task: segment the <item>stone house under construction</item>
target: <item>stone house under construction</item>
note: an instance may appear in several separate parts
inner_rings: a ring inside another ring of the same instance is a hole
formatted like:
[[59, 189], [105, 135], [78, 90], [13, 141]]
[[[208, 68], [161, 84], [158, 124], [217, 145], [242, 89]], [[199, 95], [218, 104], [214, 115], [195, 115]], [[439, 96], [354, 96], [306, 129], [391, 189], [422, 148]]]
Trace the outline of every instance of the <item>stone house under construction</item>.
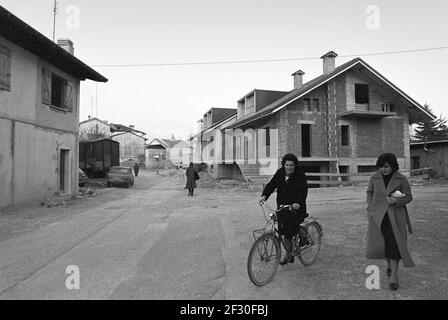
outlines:
[[[294, 89], [290, 91], [277, 91], [255, 90], [238, 100], [236, 121], [220, 129], [220, 133], [211, 139], [217, 142], [214, 147], [219, 156], [207, 162], [215, 168], [215, 177], [235, 177], [240, 174], [246, 179], [264, 179], [273, 174], [280, 165], [281, 156], [290, 152], [296, 154], [304, 170], [316, 184], [324, 184], [325, 177], [318, 177], [321, 173], [337, 174], [342, 173], [355, 174], [375, 171], [375, 165], [378, 155], [384, 152], [393, 152], [397, 156], [402, 172], [409, 175], [410, 169], [410, 125], [419, 121], [434, 118], [424, 108], [376, 70], [360, 58], [356, 58], [336, 67], [336, 53], [332, 51], [322, 56], [323, 66], [323, 74], [305, 83], [303, 81], [304, 72], [300, 70], [292, 74], [294, 78]], [[266, 155], [269, 161], [259, 161]], [[232, 143], [224, 142], [230, 136]]]

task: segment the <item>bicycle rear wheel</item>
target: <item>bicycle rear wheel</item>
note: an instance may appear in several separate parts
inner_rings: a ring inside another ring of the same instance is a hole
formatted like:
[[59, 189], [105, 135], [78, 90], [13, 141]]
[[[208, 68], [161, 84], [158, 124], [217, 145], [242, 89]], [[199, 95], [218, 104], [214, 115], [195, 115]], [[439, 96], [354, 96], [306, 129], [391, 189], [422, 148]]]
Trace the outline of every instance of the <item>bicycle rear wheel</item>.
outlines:
[[313, 221], [304, 226], [307, 230], [307, 234], [309, 245], [308, 245], [301, 249], [299, 257], [300, 262], [304, 265], [308, 266], [314, 263], [317, 257], [320, 250], [321, 245], [322, 231], [321, 226], [317, 222]]
[[250, 250], [247, 263], [248, 274], [251, 281], [258, 286], [263, 286], [269, 283], [273, 278], [279, 264], [281, 253], [280, 245], [278, 240], [273, 233], [266, 233], [257, 239]]

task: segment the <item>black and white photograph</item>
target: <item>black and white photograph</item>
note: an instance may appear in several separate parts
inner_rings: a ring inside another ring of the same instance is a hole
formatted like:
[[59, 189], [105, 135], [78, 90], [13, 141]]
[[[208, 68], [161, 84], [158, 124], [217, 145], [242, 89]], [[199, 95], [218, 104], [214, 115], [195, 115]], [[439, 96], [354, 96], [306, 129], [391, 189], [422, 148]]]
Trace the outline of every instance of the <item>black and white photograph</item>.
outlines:
[[0, 300], [93, 300], [160, 301], [174, 319], [251, 317], [266, 320], [302, 301], [448, 300], [448, 2], [444, 0], [337, 0], [333, 1], [275, 0], [132, 0], [128, 1], [84, 0], [0, 0]]

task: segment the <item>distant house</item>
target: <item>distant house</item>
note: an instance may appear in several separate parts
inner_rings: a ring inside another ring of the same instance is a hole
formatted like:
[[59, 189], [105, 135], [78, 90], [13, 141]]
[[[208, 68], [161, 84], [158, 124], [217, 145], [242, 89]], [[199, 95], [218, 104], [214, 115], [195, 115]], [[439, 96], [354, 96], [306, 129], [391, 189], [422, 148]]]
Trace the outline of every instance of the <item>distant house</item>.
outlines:
[[106, 121], [99, 119], [95, 117], [91, 118], [89, 115], [89, 119], [79, 123], [79, 130], [82, 140], [89, 140], [90, 136], [96, 134], [102, 137], [94, 137], [94, 139], [101, 138], [110, 138], [111, 134], [111, 125]]
[[175, 140], [154, 138], [147, 146], [146, 149], [146, 166], [150, 168], [153, 167], [164, 167], [185, 166], [192, 160], [192, 156], [190, 146], [186, 141], [180, 140]]
[[146, 133], [135, 129], [134, 125], [126, 126], [121, 124], [111, 123], [107, 121], [99, 119], [95, 117], [91, 118], [80, 123], [80, 132], [81, 136], [97, 132], [97, 133], [120, 143], [120, 162], [124, 162], [131, 160], [142, 163], [145, 163], [145, 146], [147, 139], [144, 137]]
[[[323, 74], [307, 82], [303, 81], [304, 72], [300, 70], [293, 73], [294, 87], [289, 91], [253, 90], [237, 101], [237, 112], [236, 121], [221, 127], [219, 135], [212, 138], [220, 142], [214, 145], [218, 150], [219, 157], [208, 161], [218, 167], [214, 174], [218, 177], [232, 177], [238, 171], [247, 179], [266, 178], [274, 173], [279, 166], [283, 155], [290, 152], [296, 154], [304, 171], [315, 180], [325, 180], [324, 174], [334, 177], [339, 173], [357, 174], [376, 171], [375, 165], [378, 155], [384, 152], [392, 152], [396, 154], [402, 171], [409, 176], [410, 170], [410, 137], [409, 128], [411, 124], [435, 118], [414, 100], [362, 59], [356, 58], [336, 67], [336, 53], [331, 51], [322, 56]], [[230, 141], [223, 142], [223, 134], [228, 131], [233, 132], [230, 137]], [[312, 181], [316, 184], [325, 184], [324, 181]]]
[[213, 169], [214, 163], [222, 159], [216, 159], [213, 140], [214, 138], [212, 134], [214, 130], [220, 130], [236, 121], [237, 117], [237, 109], [233, 108], [210, 108], [198, 122], [198, 133], [189, 139], [193, 149], [193, 163], [206, 163], [210, 165], [210, 169]]
[[120, 162], [131, 160], [141, 163], [145, 163], [145, 146], [147, 139], [143, 135], [139, 134], [134, 131], [129, 131], [125, 132], [119, 131], [111, 134], [111, 139], [116, 141], [120, 143]]
[[57, 44], [47, 38], [4, 8], [0, 6], [0, 207], [38, 200], [55, 195], [72, 195], [78, 193], [78, 135], [79, 113], [80, 81], [88, 79], [99, 82], [107, 82], [106, 78], [75, 57], [73, 43], [69, 40], [59, 40]]
[[416, 170], [416, 169], [431, 168], [435, 172], [437, 176], [448, 178], [448, 140], [442, 140], [440, 141], [431, 141], [426, 143], [422, 142], [415, 142], [411, 143], [410, 147], [411, 159], [411, 169]]

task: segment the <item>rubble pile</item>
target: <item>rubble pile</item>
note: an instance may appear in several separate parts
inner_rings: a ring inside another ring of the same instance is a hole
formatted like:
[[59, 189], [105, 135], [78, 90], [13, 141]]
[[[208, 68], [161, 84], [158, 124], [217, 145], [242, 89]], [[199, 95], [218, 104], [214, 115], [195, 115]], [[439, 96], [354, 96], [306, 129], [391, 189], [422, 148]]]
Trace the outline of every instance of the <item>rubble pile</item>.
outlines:
[[62, 200], [56, 200], [48, 199], [48, 198], [40, 202], [41, 206], [48, 208], [58, 207], [62, 207], [66, 206], [66, 202]]
[[90, 198], [92, 198], [96, 196], [96, 193], [94, 189], [90, 188], [80, 188], [79, 191], [79, 196], [76, 196], [77, 199]]

